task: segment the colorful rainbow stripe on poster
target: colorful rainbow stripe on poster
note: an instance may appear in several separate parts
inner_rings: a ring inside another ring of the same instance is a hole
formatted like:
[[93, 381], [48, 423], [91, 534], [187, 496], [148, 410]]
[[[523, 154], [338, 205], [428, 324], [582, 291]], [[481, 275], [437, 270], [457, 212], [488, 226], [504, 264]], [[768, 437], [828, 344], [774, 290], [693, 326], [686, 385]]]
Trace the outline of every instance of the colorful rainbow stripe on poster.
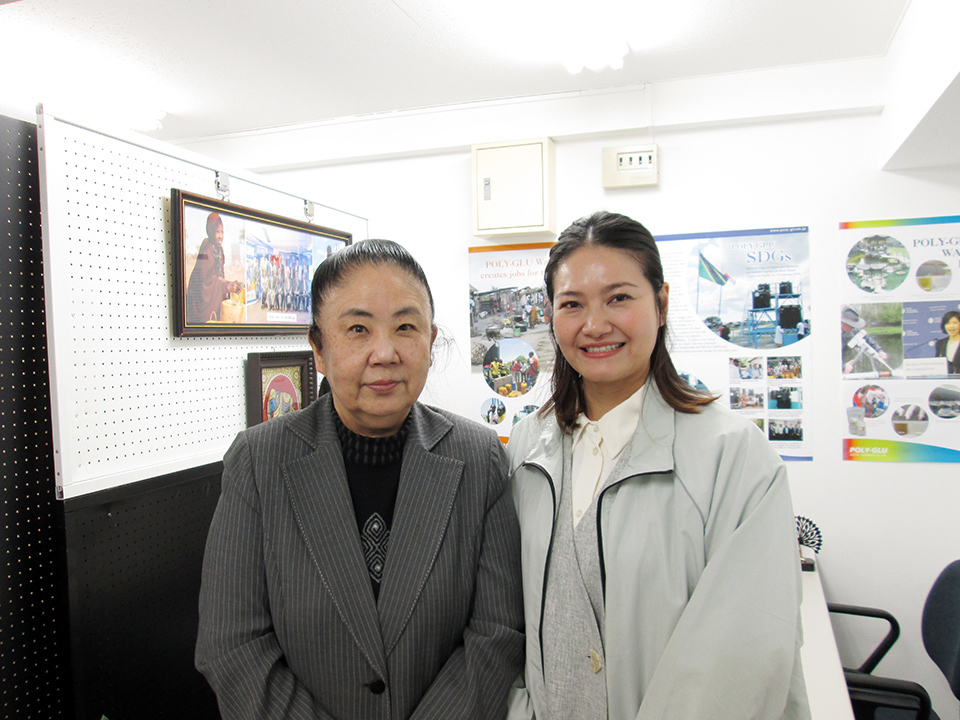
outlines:
[[880, 462], [960, 462], [960, 451], [954, 449], [899, 441], [846, 438], [843, 443], [843, 460]]
[[960, 216], [943, 216], [937, 217], [880, 220], [870, 221], [844, 222], [840, 222], [840, 229], [850, 229], [880, 227], [888, 227], [922, 225], [960, 223]]

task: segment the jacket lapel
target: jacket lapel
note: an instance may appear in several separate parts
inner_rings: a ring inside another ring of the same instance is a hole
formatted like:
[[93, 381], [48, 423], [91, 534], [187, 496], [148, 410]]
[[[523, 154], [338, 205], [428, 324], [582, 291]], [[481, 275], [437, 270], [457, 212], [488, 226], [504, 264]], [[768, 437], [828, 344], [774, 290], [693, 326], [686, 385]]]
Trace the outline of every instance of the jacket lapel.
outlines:
[[[283, 464], [282, 470], [292, 507], [309, 552], [342, 620], [371, 665], [383, 678], [387, 678], [385, 656], [369, 575], [363, 556], [339, 444], [328, 409], [319, 412], [319, 408], [312, 413], [318, 420], [308, 428], [305, 423], [290, 428], [316, 448], [314, 452]], [[329, 403], [329, 398], [321, 398], [316, 404]], [[309, 407], [301, 416], [308, 415]]]
[[[622, 468], [621, 477], [627, 477], [638, 474], [671, 472], [674, 468], [674, 449], [676, 429], [676, 411], [665, 402], [652, 377], [648, 377], [648, 385], [643, 394], [641, 413], [635, 433], [629, 445], [629, 455]], [[697, 453], [696, 447], [684, 448], [684, 452]]]
[[523, 459], [521, 464], [528, 464], [538, 466], [544, 470], [551, 483], [557, 485], [561, 482], [563, 469], [563, 435], [558, 424], [552, 414], [543, 421], [542, 429], [533, 450]]
[[379, 600], [383, 642], [387, 655], [391, 652], [412, 614], [435, 562], [448, 525], [454, 502], [462, 476], [463, 462], [450, 457], [435, 454], [430, 451], [453, 426], [447, 419], [418, 404], [412, 410], [412, 422], [404, 453], [397, 501]]
[[[633, 475], [654, 472], [668, 472], [674, 469], [674, 455], [676, 412], [662, 397], [653, 379], [648, 378], [649, 385], [644, 392], [641, 414], [634, 436], [628, 445], [629, 455], [621, 467], [620, 478], [610, 478], [608, 484]], [[551, 415], [543, 421], [543, 427], [533, 450], [522, 460], [522, 464], [531, 464], [543, 468], [552, 482], [559, 483], [563, 472], [562, 434], [555, 419]], [[687, 448], [687, 452], [696, 452], [696, 448]]]

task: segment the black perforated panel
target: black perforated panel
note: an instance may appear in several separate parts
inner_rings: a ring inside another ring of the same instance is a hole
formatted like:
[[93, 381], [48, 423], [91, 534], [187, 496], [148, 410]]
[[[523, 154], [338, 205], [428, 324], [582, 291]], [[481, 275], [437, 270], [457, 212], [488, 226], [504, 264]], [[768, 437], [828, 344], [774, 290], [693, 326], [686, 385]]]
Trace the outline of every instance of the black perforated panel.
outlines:
[[66, 501], [72, 639], [78, 720], [150, 720], [219, 718], [213, 693], [192, 664], [198, 621], [197, 605], [205, 539], [219, 495], [221, 463], [215, 464]]
[[0, 474], [0, 518], [3, 528], [0, 555], [3, 585], [0, 591], [0, 718], [21, 720], [71, 718], [63, 506], [55, 497], [46, 348], [36, 126], [0, 115]]

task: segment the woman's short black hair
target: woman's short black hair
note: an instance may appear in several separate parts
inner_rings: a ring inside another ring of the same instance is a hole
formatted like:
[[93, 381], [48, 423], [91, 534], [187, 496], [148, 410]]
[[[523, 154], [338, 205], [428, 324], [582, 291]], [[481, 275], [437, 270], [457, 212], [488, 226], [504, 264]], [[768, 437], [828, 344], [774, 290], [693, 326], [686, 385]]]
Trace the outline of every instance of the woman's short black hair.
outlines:
[[425, 289], [430, 305], [430, 318], [432, 324], [435, 313], [434, 300], [425, 274], [421, 266], [404, 247], [393, 241], [381, 239], [366, 239], [347, 246], [325, 259], [318, 267], [313, 278], [311, 290], [311, 325], [309, 331], [309, 338], [313, 346], [319, 351], [322, 347], [322, 335], [318, 321], [323, 300], [327, 291], [341, 284], [351, 272], [362, 266], [373, 265], [391, 265], [404, 270]]

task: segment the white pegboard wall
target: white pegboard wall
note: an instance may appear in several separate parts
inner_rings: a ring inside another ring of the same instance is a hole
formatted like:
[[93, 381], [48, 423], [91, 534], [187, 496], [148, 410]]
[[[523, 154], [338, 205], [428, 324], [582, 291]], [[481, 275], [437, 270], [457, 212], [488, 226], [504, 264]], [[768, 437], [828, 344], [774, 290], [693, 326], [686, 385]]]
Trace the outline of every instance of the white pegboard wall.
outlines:
[[[45, 273], [57, 486], [67, 498], [219, 460], [236, 433], [245, 427], [244, 364], [247, 353], [308, 349], [306, 337], [174, 338], [171, 329], [172, 275], [170, 190], [176, 188], [216, 198], [214, 161], [198, 162], [173, 148], [151, 147], [92, 131], [43, 114], [40, 119]], [[231, 173], [230, 201], [298, 219], [303, 218], [303, 199]], [[353, 233], [356, 240], [366, 236], [366, 220], [318, 205], [318, 223]]]

